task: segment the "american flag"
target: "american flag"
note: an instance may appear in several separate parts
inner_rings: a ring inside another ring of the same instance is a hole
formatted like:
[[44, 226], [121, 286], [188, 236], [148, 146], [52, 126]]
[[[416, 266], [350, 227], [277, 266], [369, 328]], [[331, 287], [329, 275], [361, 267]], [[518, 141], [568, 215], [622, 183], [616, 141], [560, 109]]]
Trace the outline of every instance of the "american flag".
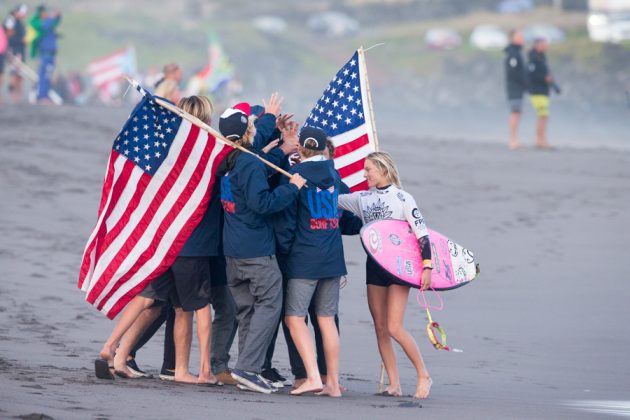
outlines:
[[113, 144], [105, 177], [96, 225], [86, 245], [77, 286], [87, 293], [86, 300], [111, 319], [151, 281], [168, 269], [205, 212], [210, 196], [217, 166], [231, 149], [203, 130], [157, 104], [152, 96], [139, 89], [145, 95], [132, 113]]
[[121, 49], [109, 55], [96, 59], [89, 63], [88, 70], [93, 84], [97, 89], [102, 99], [107, 100], [111, 97], [110, 88], [111, 84], [124, 80], [125, 76], [136, 73], [136, 54], [133, 46], [129, 46]]
[[367, 189], [367, 183], [363, 177], [363, 170], [365, 158], [369, 153], [376, 150], [376, 141], [369, 106], [370, 97], [368, 93], [365, 64], [362, 51], [358, 50], [329, 83], [306, 120], [305, 125], [322, 128], [332, 140], [336, 148], [334, 163], [343, 181], [354, 191]]

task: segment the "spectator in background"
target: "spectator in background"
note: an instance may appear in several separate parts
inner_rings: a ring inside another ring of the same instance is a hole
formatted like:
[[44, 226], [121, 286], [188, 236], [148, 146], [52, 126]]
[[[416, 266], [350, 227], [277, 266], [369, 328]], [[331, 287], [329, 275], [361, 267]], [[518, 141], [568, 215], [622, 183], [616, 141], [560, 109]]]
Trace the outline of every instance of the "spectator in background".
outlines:
[[28, 11], [27, 4], [21, 4], [14, 8], [4, 22], [4, 27], [8, 42], [8, 53], [5, 59], [19, 62], [11, 65], [11, 72], [9, 84], [9, 90], [13, 103], [21, 102], [23, 93], [22, 84], [22, 77], [18, 67], [19, 63], [24, 62], [26, 55], [26, 28], [23, 21]]
[[39, 25], [36, 29], [39, 34], [37, 41], [37, 49], [40, 59], [38, 92], [37, 99], [38, 103], [50, 103], [49, 92], [52, 78], [55, 68], [55, 59], [57, 51], [57, 36], [56, 29], [61, 20], [61, 15], [58, 11], [52, 12], [47, 10], [45, 6], [41, 5], [37, 9], [37, 15], [40, 19], [35, 19], [31, 21]]
[[154, 95], [163, 97], [174, 103], [178, 103], [181, 97], [180, 83], [182, 79], [182, 69], [178, 64], [174, 63], [165, 64], [163, 71], [164, 75], [162, 79], [156, 82]]
[[550, 87], [553, 87], [559, 94], [559, 88], [555, 85], [548, 66], [545, 53], [548, 45], [546, 40], [538, 37], [535, 41], [533, 46], [528, 55], [528, 75], [530, 98], [532, 105], [536, 111], [537, 116], [536, 147], [540, 149], [550, 149], [551, 147], [548, 142], [547, 137], [547, 125], [549, 114], [549, 97]]
[[6, 58], [6, 53], [8, 46], [8, 41], [4, 24], [0, 28], [0, 105], [2, 102], [3, 76]]
[[522, 54], [522, 47], [524, 43], [524, 38], [523, 33], [519, 30], [512, 30], [510, 33], [510, 43], [505, 49], [505, 60], [506, 86], [507, 96], [511, 112], [509, 121], [510, 131], [510, 140], [509, 145], [512, 150], [520, 149], [522, 147], [519, 142], [518, 137], [518, 130], [522, 109], [522, 102], [524, 94], [527, 89], [527, 75]]

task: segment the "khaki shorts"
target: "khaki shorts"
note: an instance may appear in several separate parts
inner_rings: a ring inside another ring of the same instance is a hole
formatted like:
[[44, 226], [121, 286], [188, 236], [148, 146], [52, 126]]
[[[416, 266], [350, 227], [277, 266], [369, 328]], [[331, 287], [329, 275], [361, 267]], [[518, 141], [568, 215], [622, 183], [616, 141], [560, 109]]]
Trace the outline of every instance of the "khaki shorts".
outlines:
[[536, 112], [537, 116], [541, 117], [545, 117], [549, 116], [549, 97], [545, 95], [531, 95], [530, 98], [531, 103]]

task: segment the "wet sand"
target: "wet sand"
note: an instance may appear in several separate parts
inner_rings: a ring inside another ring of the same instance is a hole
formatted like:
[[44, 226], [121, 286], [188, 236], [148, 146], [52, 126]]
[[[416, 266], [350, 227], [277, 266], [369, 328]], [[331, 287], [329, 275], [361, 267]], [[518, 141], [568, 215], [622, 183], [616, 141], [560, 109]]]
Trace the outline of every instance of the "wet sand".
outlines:
[[[417, 339], [434, 380], [431, 396], [426, 402], [405, 398], [375, 397], [379, 372], [379, 359], [365, 296], [364, 253], [356, 237], [345, 240], [349, 282], [341, 296], [341, 381], [349, 390], [340, 401], [321, 397], [291, 397], [284, 392], [269, 396], [239, 391], [234, 388], [212, 389], [180, 386], [153, 380], [98, 380], [93, 376], [92, 363], [113, 324], [86, 303], [76, 281], [82, 251], [94, 222], [109, 148], [129, 109], [22, 107], [0, 109], [0, 268], [0, 419], [39, 413], [54, 418], [307, 418], [590, 418], [603, 415], [618, 400], [617, 414], [629, 415], [630, 363], [626, 350], [630, 348], [628, 258], [627, 240], [630, 232], [630, 153], [608, 150], [509, 151], [505, 146], [464, 141], [429, 141], [433, 133], [420, 133], [414, 138], [392, 138], [381, 132], [381, 146], [397, 159], [405, 186], [416, 198], [428, 224], [476, 252], [482, 271], [481, 277], [462, 289], [443, 293], [446, 309], [432, 314], [448, 332], [448, 344], [464, 352], [435, 351], [424, 334], [425, 318], [411, 295], [406, 324]], [[162, 332], [137, 355], [140, 366], [156, 374], [161, 364]], [[412, 393], [415, 381], [412, 365], [398, 352], [404, 394]], [[280, 333], [274, 364], [288, 375], [286, 348]], [[198, 363], [193, 349], [192, 368]]]

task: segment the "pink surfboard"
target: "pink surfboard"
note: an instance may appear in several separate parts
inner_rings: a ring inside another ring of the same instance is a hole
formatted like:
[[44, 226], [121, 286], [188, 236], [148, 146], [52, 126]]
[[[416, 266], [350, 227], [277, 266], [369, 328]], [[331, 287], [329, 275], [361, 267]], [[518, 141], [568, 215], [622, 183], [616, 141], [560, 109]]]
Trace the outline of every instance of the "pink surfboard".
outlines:
[[[363, 227], [360, 234], [362, 243], [367, 254], [384, 269], [400, 280], [401, 283], [416, 288], [420, 287], [423, 264], [417, 239], [406, 221], [386, 219], [372, 222]], [[479, 273], [478, 265], [472, 252], [437, 232], [429, 229], [429, 237], [431, 245], [433, 265], [432, 278], [432, 287], [436, 290], [448, 290], [460, 287], [475, 279]]]

